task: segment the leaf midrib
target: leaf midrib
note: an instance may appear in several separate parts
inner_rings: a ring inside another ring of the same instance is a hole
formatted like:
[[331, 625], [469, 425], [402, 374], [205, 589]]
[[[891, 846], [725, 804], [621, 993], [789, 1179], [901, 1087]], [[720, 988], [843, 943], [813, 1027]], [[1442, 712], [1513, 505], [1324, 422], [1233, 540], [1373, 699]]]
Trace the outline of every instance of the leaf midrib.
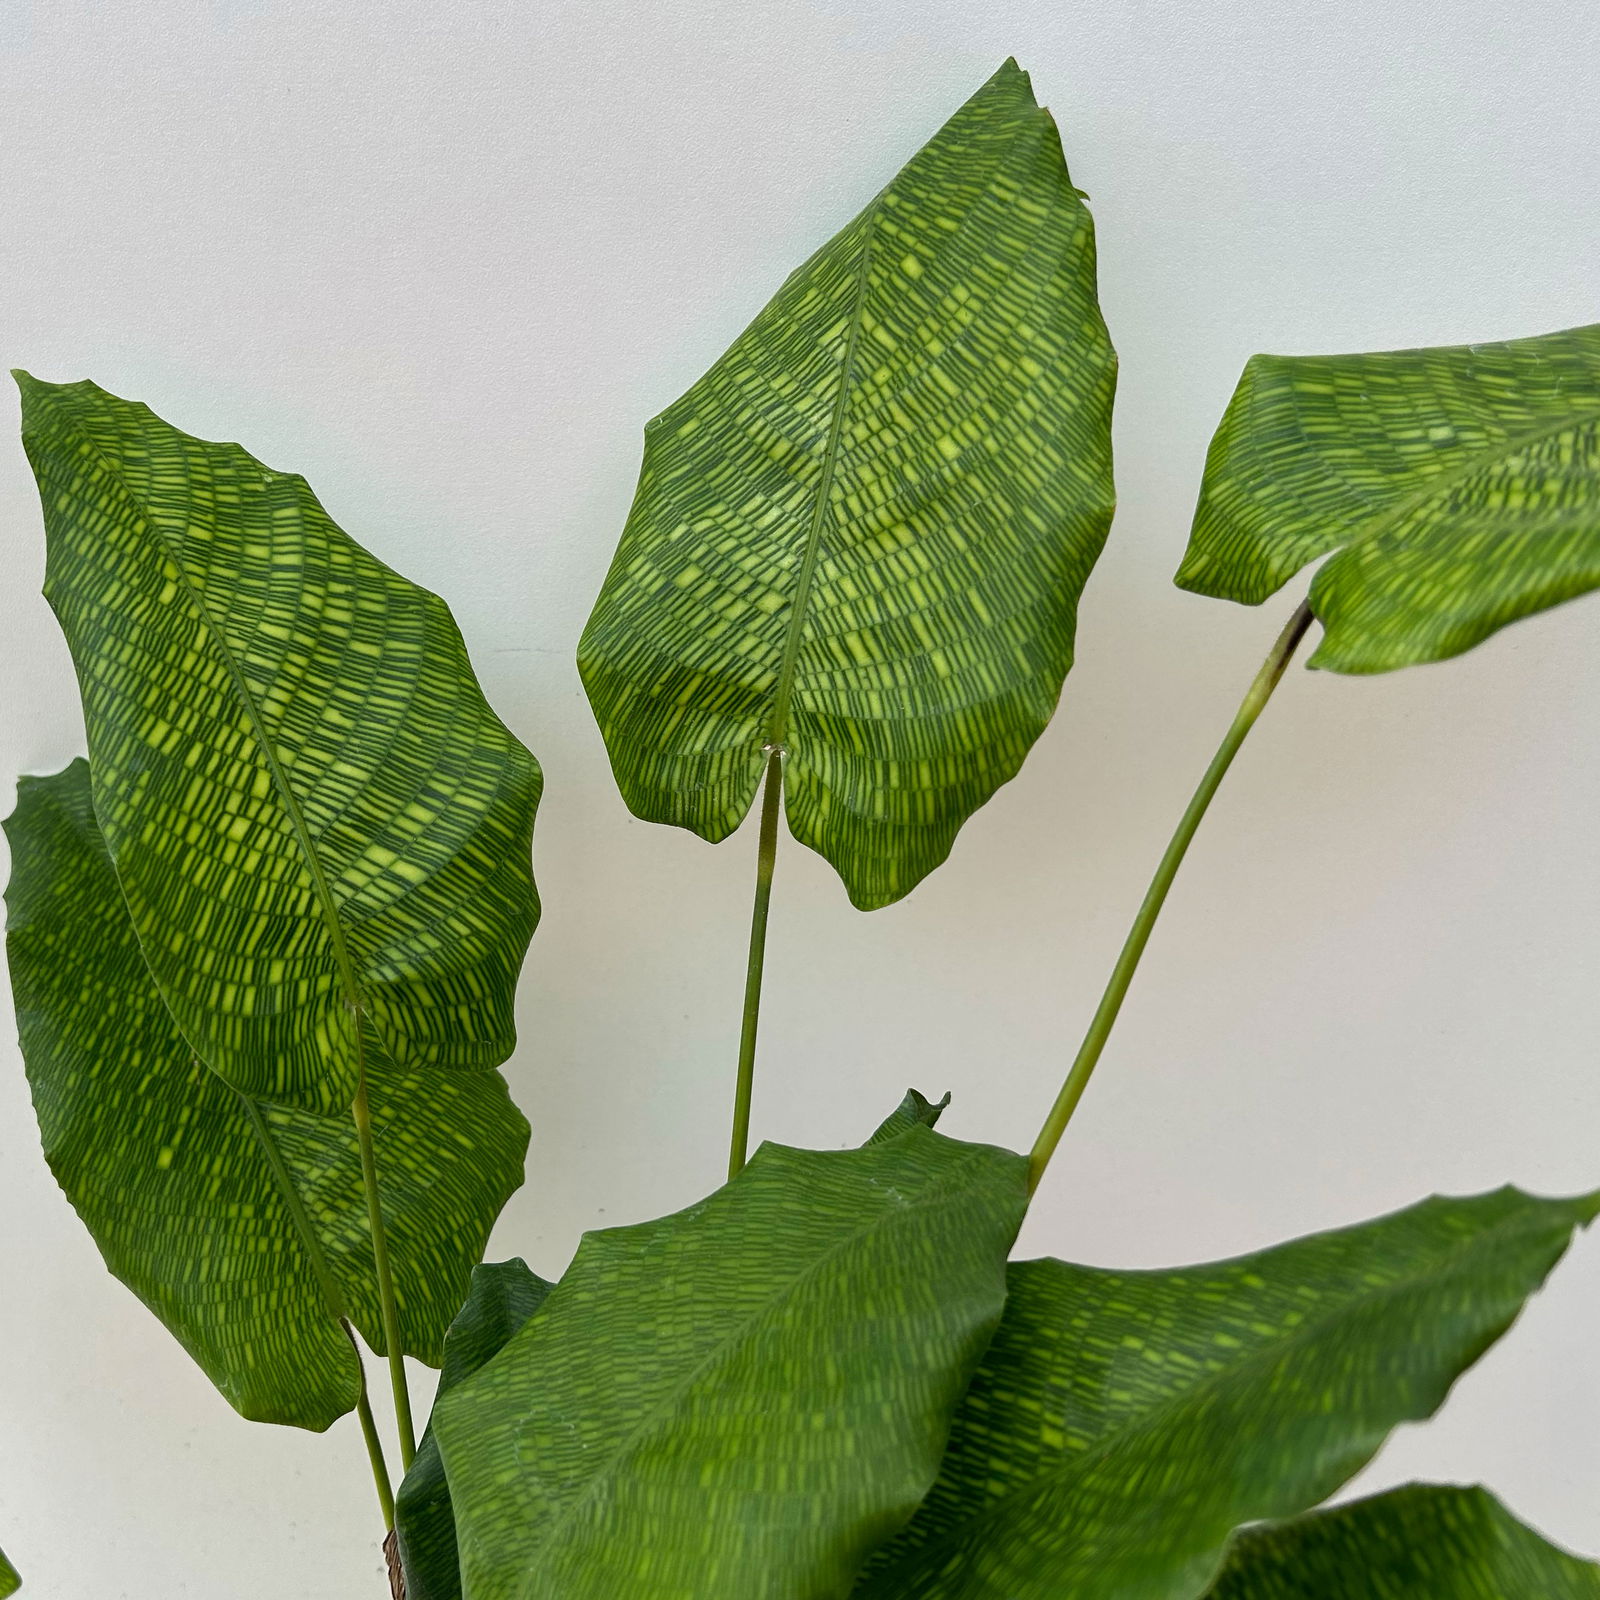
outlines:
[[802, 553], [766, 735], [766, 744], [781, 749], [784, 745], [800, 644], [804, 630], [821, 542], [822, 529], [830, 509], [831, 490], [842, 449], [844, 422], [852, 392], [858, 348], [872, 261], [872, 246], [882, 203], [881, 195], [874, 200], [866, 220], [851, 301], [849, 331], [839, 370], [839, 382], [815, 493], [815, 502]]
[[[1591, 408], [1577, 408], [1551, 423], [1516, 433], [1508, 432], [1460, 465], [1429, 476], [1424, 484], [1386, 508], [1375, 506], [1370, 496], [1357, 489], [1358, 498], [1370, 508], [1364, 529], [1330, 547], [1334, 551], [1343, 551], [1387, 535], [1413, 511], [1450, 492], [1484, 470], [1501, 463], [1524, 450], [1566, 430], [1600, 421], [1600, 403]], [[1297, 432], [1304, 442], [1308, 437], [1296, 411]], [[1339, 481], [1349, 485], [1350, 480], [1339, 474]]]
[[[960, 1201], [969, 1194], [966, 1188], [951, 1192], [961, 1175], [987, 1153], [981, 1146], [970, 1153], [939, 1180], [932, 1197], [860, 1226], [828, 1248], [758, 1308], [727, 1331], [639, 1421], [615, 1447], [603, 1467], [594, 1471], [587, 1486], [553, 1518], [534, 1553], [535, 1559], [547, 1552], [561, 1531], [596, 1494], [603, 1480], [613, 1475], [658, 1424], [676, 1410], [684, 1395], [760, 1322], [788, 1300], [823, 1267], [874, 1232], [891, 1230], [906, 1220]], [[538, 1572], [530, 1572], [527, 1583], [517, 1593], [514, 1600], [536, 1600]]]
[[[873, 1588], [861, 1591], [866, 1597], [907, 1568], [924, 1569], [932, 1553], [946, 1550], [966, 1541], [974, 1527], [993, 1520], [1003, 1508], [1059, 1487], [1061, 1482], [1076, 1476], [1134, 1436], [1148, 1431], [1193, 1400], [1215, 1390], [1255, 1366], [1268, 1364], [1364, 1307], [1437, 1280], [1460, 1268], [1462, 1257], [1489, 1241], [1503, 1242], [1507, 1236], [1547, 1226], [1538, 1217], [1519, 1219], [1514, 1226], [1492, 1229], [1469, 1240], [1467, 1249], [1444, 1259], [1419, 1276], [1391, 1282], [1340, 1305], [1322, 1318], [1309, 1321], [1281, 1340], [1261, 1347], [1219, 1372], [1210, 1374], [1147, 1410], [1121, 1428], [1110, 1431], [1078, 1454], [1060, 1453], [1054, 1465], [985, 1504], [942, 1535], [910, 1549], [902, 1559], [873, 1579]], [[1575, 1220], [1568, 1225], [1568, 1235], [1577, 1224]]]
[[[259, 752], [287, 814], [331, 942], [336, 964], [354, 1020], [351, 1030], [357, 1077], [365, 1072], [361, 1022], [363, 997], [335, 902], [310, 839], [309, 830], [267, 733], [259, 710], [227, 641], [211, 617], [200, 593], [158, 519], [147, 513], [117, 464], [85, 431], [66, 421], [67, 431], [79, 434], [116, 485], [140, 524], [156, 541], [173, 565], [192, 611], [215, 648], [249, 720]], [[59, 428], [64, 424], [53, 398], [48, 402]]]

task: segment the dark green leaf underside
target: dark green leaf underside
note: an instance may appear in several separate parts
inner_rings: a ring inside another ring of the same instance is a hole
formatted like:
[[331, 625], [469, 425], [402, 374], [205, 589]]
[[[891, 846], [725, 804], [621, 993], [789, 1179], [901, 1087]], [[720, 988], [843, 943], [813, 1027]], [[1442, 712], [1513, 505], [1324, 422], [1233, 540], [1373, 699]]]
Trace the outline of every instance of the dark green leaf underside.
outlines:
[[332, 523], [302, 478], [268, 469], [236, 445], [202, 442], [88, 382], [56, 386], [21, 376], [24, 440], [39, 481], [48, 538], [46, 592], [70, 643], [82, 691], [99, 819], [153, 977], [181, 1032], [205, 1062], [244, 1094], [324, 1112], [351, 1104], [362, 1035], [400, 1066], [494, 1067], [511, 1052], [513, 984], [538, 912], [528, 859], [539, 767], [485, 703], [447, 607], [367, 554]]
[[[8, 892], [8, 948], [24, 1054], [47, 1159], [114, 1272], [150, 1306], [235, 1406], [248, 1417], [322, 1429], [356, 1403], [356, 1358], [333, 1313], [341, 1309], [380, 1351], [381, 1327], [353, 1123], [246, 1099], [195, 1059], [163, 1007], [146, 968], [95, 821], [86, 764], [80, 760], [52, 778], [23, 778], [16, 811], [6, 824], [15, 862]], [[384, 1157], [380, 1182], [395, 1272], [401, 1331], [407, 1353], [437, 1363], [443, 1337], [497, 1212], [520, 1181], [528, 1130], [497, 1073], [412, 1072], [378, 1064], [368, 1069], [375, 1135]]]
[[950, 1141], [919, 1124], [894, 1140], [858, 1150], [809, 1153], [766, 1144], [738, 1177], [698, 1206], [655, 1222], [587, 1234], [570, 1270], [538, 1313], [481, 1372], [443, 1397], [434, 1414], [456, 1512], [466, 1600], [608, 1600], [640, 1594], [655, 1600], [792, 1600], [843, 1593], [865, 1553], [905, 1521], [934, 1478], [950, 1415], [1001, 1313], [1005, 1256], [1025, 1208], [1025, 1162], [1009, 1152]]
[[[396, 1526], [407, 1583], [407, 1600], [460, 1600], [461, 1586], [454, 1514], [441, 1454], [430, 1423], [396, 1497]], [[446, 1336], [438, 1396], [443, 1396], [486, 1364], [536, 1311], [554, 1286], [532, 1273], [519, 1258], [504, 1262], [480, 1264], [473, 1269], [470, 1293]]]
[[946, 857], [961, 823], [1015, 772], [1052, 713], [1072, 657], [1077, 602], [1112, 517], [1109, 421], [1116, 364], [1096, 302], [1093, 224], [1068, 176], [1053, 120], [1036, 105], [1026, 75], [1008, 62], [854, 221], [803, 265], [705, 377], [647, 428], [644, 468], [623, 538], [580, 646], [580, 667], [625, 800], [638, 815], [723, 839], [749, 810], [769, 744], [785, 745], [784, 797], [791, 830], [836, 866], [857, 906], [880, 907], [902, 896]]
[[1458, 1374], [1501, 1334], [1564, 1251], [1574, 1227], [1595, 1215], [1597, 1199], [1547, 1201], [1506, 1190], [1470, 1199], [1434, 1199], [1373, 1223], [1303, 1239], [1233, 1261], [1160, 1272], [1113, 1272], [1046, 1260], [1013, 1265], [1005, 1318], [955, 1419], [940, 1479], [910, 1527], [871, 1561], [855, 1591], [859, 1600], [1193, 1600], [1214, 1573], [1231, 1531], [1243, 1522], [1297, 1514], [1319, 1503], [1364, 1465], [1396, 1424], [1432, 1415]]
[[1248, 1530], [1239, 1535], [1207, 1600], [1600, 1600], [1600, 1567], [1562, 1552], [1514, 1517], [1484, 1489], [1414, 1485], [1291, 1521]]
[[1310, 602], [1326, 633], [1310, 665], [1366, 674], [1460, 654], [1508, 623], [1600, 586], [1600, 326], [1596, 325], [1509, 342], [1336, 356], [1252, 358], [1211, 444], [1194, 530], [1177, 581], [1195, 592], [1257, 604], [1310, 562], [1330, 555], [1313, 582]]

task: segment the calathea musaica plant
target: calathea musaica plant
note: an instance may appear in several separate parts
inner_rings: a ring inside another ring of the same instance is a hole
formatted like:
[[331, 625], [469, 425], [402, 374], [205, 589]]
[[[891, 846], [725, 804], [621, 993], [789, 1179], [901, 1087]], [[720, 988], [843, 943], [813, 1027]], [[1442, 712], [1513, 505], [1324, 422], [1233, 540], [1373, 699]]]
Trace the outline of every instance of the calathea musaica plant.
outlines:
[[[368, 555], [332, 524], [304, 483], [87, 384], [20, 383], [49, 546], [47, 586], [83, 689], [89, 759], [19, 786], [7, 936], [24, 1052], [47, 1159], [114, 1271], [167, 1325], [244, 1417], [317, 1429], [358, 1412], [386, 1524], [394, 1590], [418, 1600], [1304, 1600], [1600, 1597], [1600, 1568], [1556, 1550], [1480, 1490], [1417, 1486], [1319, 1512], [1400, 1422], [1427, 1417], [1538, 1287], [1600, 1198], [1434, 1197], [1388, 1217], [1210, 1265], [1128, 1272], [1007, 1258], [1023, 1214], [1098, 1061], [1166, 892], [1226, 769], [1306, 635], [1321, 629], [1312, 665], [1357, 674], [1448, 658], [1516, 619], [1600, 586], [1600, 327], [1478, 347], [1251, 361], [1215, 437], [1179, 582], [1200, 593], [1257, 604], [1323, 556], [1181, 820], [1058, 1097], [1029, 1156], [940, 1135], [937, 1106], [915, 1091], [856, 1149], [747, 1148], [764, 941], [780, 822], [833, 863], [857, 907], [890, 904], [944, 860], [962, 823], [1020, 768], [1071, 667], [1076, 604], [1110, 528], [1113, 353], [1097, 306], [1092, 221], [1024, 73], [1008, 62], [851, 224], [799, 269], [701, 382], [649, 426], [637, 498], [578, 655], [621, 791], [635, 813], [721, 840], [758, 806], [757, 877], [727, 1185], [681, 1214], [589, 1234], [556, 1285], [516, 1261], [477, 1265], [492, 1220], [519, 1179], [528, 1131], [495, 1069], [511, 1052], [511, 991], [538, 913], [528, 856], [540, 770], [485, 704], [445, 606]], [[402, 1482], [397, 1487], [367, 1390], [360, 1340], [390, 1364]], [[416, 1445], [402, 1356], [444, 1366], [430, 1425]]]

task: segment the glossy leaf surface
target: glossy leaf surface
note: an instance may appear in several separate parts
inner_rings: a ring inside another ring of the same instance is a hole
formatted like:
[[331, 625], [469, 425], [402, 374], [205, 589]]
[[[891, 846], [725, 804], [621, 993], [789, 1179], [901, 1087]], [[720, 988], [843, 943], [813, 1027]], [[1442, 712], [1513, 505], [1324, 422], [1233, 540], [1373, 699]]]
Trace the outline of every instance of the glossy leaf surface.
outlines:
[[1562, 1552], [1510, 1514], [1496, 1498], [1483, 1489], [1414, 1485], [1287, 1522], [1250, 1529], [1239, 1535], [1207, 1600], [1600, 1600], [1600, 1567]]
[[[442, 1459], [430, 1422], [396, 1498], [396, 1525], [409, 1600], [460, 1600], [461, 1586], [454, 1514]], [[516, 1258], [505, 1262], [480, 1264], [474, 1268], [468, 1298], [446, 1334], [443, 1363], [436, 1401], [485, 1365], [537, 1310], [553, 1287]]]
[[45, 592], [66, 631], [82, 690], [99, 819], [149, 967], [178, 1028], [206, 1064], [246, 1095], [323, 1112], [350, 1106], [363, 1043], [402, 1067], [494, 1067], [513, 1047], [512, 988], [537, 915], [528, 851], [540, 780], [537, 764], [487, 707], [445, 604], [376, 561], [333, 524], [301, 477], [269, 470], [236, 445], [199, 441], [89, 383], [48, 385], [22, 375], [24, 440], [40, 484], [49, 546]]
[[944, 859], [962, 822], [1014, 774], [1051, 715], [1072, 658], [1077, 600], [1106, 537], [1112, 510], [1110, 420], [1115, 362], [1096, 300], [1093, 223], [1065, 168], [1056, 128], [1015, 63], [1007, 63], [855, 219], [799, 269], [706, 376], [648, 427], [640, 483], [621, 543], [580, 646], [580, 667], [624, 798], [637, 815], [719, 840], [735, 829], [753, 801], [768, 745], [786, 746], [783, 795], [792, 832], [834, 864], [859, 907], [894, 902]]
[[1004, 1296], [1004, 1260], [1025, 1208], [1025, 1161], [1007, 1151], [950, 1141], [920, 1125], [883, 1144], [825, 1153], [765, 1145], [735, 1180], [700, 1204], [662, 1220], [587, 1234], [573, 1264], [537, 1315], [481, 1372], [445, 1396], [434, 1414], [456, 1511], [465, 1600], [620, 1600], [799, 1600], [844, 1593], [867, 1550], [903, 1524], [934, 1479], [951, 1414], [999, 1318]]
[[1516, 341], [1341, 356], [1251, 358], [1210, 447], [1194, 530], [1177, 582], [1200, 593], [1257, 604], [1310, 562], [1331, 554], [1311, 586], [1311, 605], [1326, 631], [1310, 665], [1366, 674], [1459, 655], [1508, 623], [1600, 586], [1600, 324]]
[[1232, 1529], [1247, 1521], [1294, 1515], [1322, 1501], [1364, 1465], [1396, 1424], [1432, 1415], [1456, 1377], [1500, 1335], [1564, 1251], [1574, 1227], [1594, 1217], [1600, 1199], [1542, 1200], [1506, 1190], [1470, 1199], [1436, 1199], [1361, 1226], [1309, 1237], [1229, 1262], [1164, 1271], [1114, 1272], [1046, 1260], [1013, 1265], [1005, 1318], [955, 1419], [941, 1478], [910, 1527], [868, 1564], [856, 1600], [1191, 1600], [1213, 1576]]
[[[52, 778], [23, 778], [16, 810], [5, 826], [13, 851], [7, 942], [25, 1060], [47, 1160], [112, 1269], [164, 1322], [233, 1405], [248, 1417], [322, 1429], [355, 1404], [356, 1357], [334, 1314], [342, 1310], [381, 1352], [382, 1333], [353, 1122], [247, 1099], [194, 1058], [155, 992], [94, 819], [87, 766], [80, 760]], [[433, 1364], [497, 1212], [520, 1181], [528, 1131], [497, 1073], [416, 1073], [379, 1065], [369, 1070], [375, 1138], [383, 1159], [380, 1180], [406, 1351]]]

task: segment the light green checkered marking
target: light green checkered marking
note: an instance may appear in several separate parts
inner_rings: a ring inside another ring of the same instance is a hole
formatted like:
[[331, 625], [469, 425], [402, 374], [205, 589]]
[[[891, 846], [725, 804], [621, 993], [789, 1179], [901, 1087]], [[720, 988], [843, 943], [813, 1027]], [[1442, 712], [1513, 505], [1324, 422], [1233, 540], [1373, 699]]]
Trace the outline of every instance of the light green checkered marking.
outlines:
[[905, 1131], [859, 1150], [819, 1152], [765, 1145], [733, 1182], [695, 1206], [657, 1221], [587, 1234], [569, 1271], [524, 1328], [478, 1373], [443, 1396], [433, 1416], [454, 1503], [466, 1600], [620, 1600], [768, 1600], [843, 1594], [866, 1552], [905, 1521], [934, 1478], [951, 1413], [1002, 1311], [1005, 1257], [1025, 1207], [1025, 1161], [997, 1148], [956, 1143], [929, 1130], [922, 1107], [907, 1105]]
[[641, 480], [621, 543], [580, 645], [579, 664], [625, 800], [638, 815], [719, 840], [735, 829], [753, 801], [768, 743], [787, 747], [783, 792], [791, 830], [836, 866], [857, 906], [894, 902], [944, 859], [962, 822], [1014, 774], [1051, 715], [1072, 660], [1077, 600], [1107, 535], [1113, 505], [1109, 426], [1116, 363], [1096, 301], [1093, 223], [1068, 175], [1055, 126], [1015, 63], [1007, 63], [854, 221], [803, 265], [706, 376], [648, 427]]
[[487, 706], [445, 604], [376, 561], [332, 523], [302, 478], [268, 469], [236, 445], [202, 442], [88, 382], [56, 386], [21, 376], [24, 439], [39, 482], [49, 540], [45, 591], [67, 634], [82, 691], [98, 817], [154, 981], [193, 1052], [245, 1095], [322, 1112], [347, 1108], [355, 1091], [358, 1015], [374, 1053], [404, 1067], [492, 1068], [512, 1050], [514, 982], [538, 913], [528, 856], [540, 769]]
[[1207, 1600], [1600, 1600], [1600, 1567], [1562, 1552], [1513, 1516], [1485, 1489], [1412, 1485], [1381, 1495], [1289, 1521], [1249, 1530], [1238, 1536], [1219, 1579], [1207, 1593]]
[[1600, 586], [1600, 326], [1596, 325], [1509, 342], [1336, 356], [1251, 358], [1212, 442], [1193, 533], [1176, 582], [1196, 592], [1255, 604], [1315, 559], [1331, 556], [1313, 580], [1309, 599], [1326, 633], [1310, 665], [1366, 674], [1459, 655], [1511, 622]]
[[[46, 1158], [113, 1271], [155, 1312], [233, 1405], [246, 1417], [321, 1429], [354, 1406], [359, 1388], [355, 1356], [335, 1317], [342, 1310], [381, 1354], [383, 1338], [353, 1121], [249, 1099], [198, 1062], [172, 1022], [150, 979], [93, 814], [87, 765], [80, 760], [50, 778], [23, 778], [16, 810], [4, 825], [13, 850], [7, 943], [25, 1061]], [[520, 1181], [528, 1131], [497, 1072], [419, 1072], [381, 1064], [367, 1068], [387, 1231], [395, 1273], [401, 1339], [407, 1353], [434, 1364], [496, 1214]]]
[[1467, 1199], [1436, 1198], [1372, 1223], [1294, 1241], [1238, 1260], [1165, 1271], [1107, 1271], [1047, 1260], [1012, 1265], [1005, 1317], [956, 1416], [939, 1481], [906, 1531], [872, 1560], [854, 1592], [855, 1600], [1189, 1600], [1205, 1591], [1233, 1529], [1247, 1521], [1296, 1515], [1323, 1500], [1365, 1464], [1396, 1425], [1432, 1415], [1458, 1375], [1501, 1335], [1565, 1250], [1573, 1230], [1600, 1211], [1600, 1197], [1544, 1201], [1508, 1189]]

